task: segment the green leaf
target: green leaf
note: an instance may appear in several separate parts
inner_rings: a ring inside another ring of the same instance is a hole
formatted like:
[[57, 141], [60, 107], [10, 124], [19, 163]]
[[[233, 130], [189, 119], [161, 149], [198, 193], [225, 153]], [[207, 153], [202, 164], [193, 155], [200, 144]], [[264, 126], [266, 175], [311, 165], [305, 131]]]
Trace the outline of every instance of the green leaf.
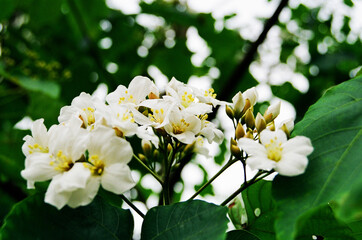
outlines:
[[36, 79], [34, 79], [26, 77], [20, 77], [18, 79], [19, 81], [19, 85], [25, 89], [31, 91], [44, 93], [50, 97], [55, 98], [59, 97], [60, 91], [60, 87], [57, 83], [49, 81], [44, 81]]
[[219, 206], [199, 200], [195, 200], [191, 201], [183, 202], [167, 206], [161, 206], [150, 209], [146, 215], [142, 226], [141, 239], [145, 240], [152, 239], [178, 240], [179, 239], [197, 240], [202, 239], [214, 240], [225, 239], [228, 219], [226, 218], [227, 208]]
[[73, 209], [66, 207], [59, 211], [54, 207], [44, 203], [44, 194], [37, 194], [27, 198], [15, 205], [5, 220], [5, 223], [0, 230], [0, 238], [3, 239], [132, 239], [133, 229], [133, 219], [130, 211], [117, 208], [110, 205], [101, 198], [97, 196], [90, 205]]
[[[362, 200], [361, 202], [362, 196], [362, 179], [360, 179], [360, 181], [354, 185], [351, 191], [345, 193], [345, 195], [341, 197], [341, 200], [337, 206], [336, 211], [338, 217], [343, 220], [348, 222], [352, 221], [361, 220], [362, 222]], [[362, 229], [362, 224], [361, 226], [361, 231]]]
[[274, 95], [287, 101], [291, 103], [294, 103], [298, 101], [301, 97], [301, 92], [300, 92], [296, 89], [293, 86], [290, 82], [285, 82], [284, 84], [277, 86], [271, 86], [272, 91]]
[[246, 190], [242, 192], [242, 196], [245, 206], [248, 220], [246, 229], [262, 239], [275, 239], [274, 222], [275, 217], [274, 204], [272, 197], [271, 190], [272, 182], [270, 181], [261, 180], [247, 188]]
[[249, 232], [244, 230], [232, 230], [234, 231], [227, 232], [227, 235], [226, 240], [259, 240], [262, 239]]
[[0, 12], [0, 21], [4, 19], [9, 18], [13, 12], [16, 6], [17, 2], [18, 1], [12, 0], [0, 0], [1, 11]]
[[312, 239], [312, 235], [318, 236], [322, 236], [326, 239], [331, 240], [337, 240], [341, 239], [346, 240], [353, 240], [352, 232], [350, 228], [344, 223], [337, 220], [334, 215], [332, 208], [326, 204], [314, 209], [303, 215], [303, 216], [298, 222], [298, 231], [296, 239]]
[[362, 106], [361, 102], [362, 92], [362, 78], [361, 77], [343, 83], [327, 91], [323, 97], [309, 109], [302, 121], [296, 125], [293, 135], [303, 135], [310, 138], [314, 147], [314, 151], [309, 158], [309, 164], [305, 174], [293, 178], [287, 177], [277, 176], [273, 185], [273, 194], [276, 201], [279, 214], [275, 225], [278, 239], [293, 239], [296, 233], [296, 223], [299, 217], [309, 210], [334, 200], [338, 201], [344, 194], [350, 190], [354, 183], [360, 179], [360, 173], [362, 169], [360, 154], [362, 147], [361, 134], [362, 136]]

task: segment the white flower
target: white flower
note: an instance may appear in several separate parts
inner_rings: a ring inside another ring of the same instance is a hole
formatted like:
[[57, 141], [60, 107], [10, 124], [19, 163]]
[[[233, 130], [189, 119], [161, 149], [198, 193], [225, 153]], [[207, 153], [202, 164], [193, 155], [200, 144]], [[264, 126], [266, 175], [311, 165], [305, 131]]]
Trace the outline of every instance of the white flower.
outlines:
[[123, 139], [115, 136], [113, 130], [103, 126], [99, 126], [98, 128], [91, 132], [87, 148], [89, 155], [88, 163], [83, 164], [90, 170], [91, 174], [90, 181], [87, 185], [90, 189], [98, 188], [101, 184], [104, 189], [112, 192], [116, 194], [120, 194], [132, 188], [135, 184], [131, 176], [131, 171], [127, 164], [129, 163], [133, 156], [133, 152], [130, 143]]
[[142, 125], [150, 125], [154, 127], [155, 128], [160, 128], [167, 124], [168, 125], [170, 112], [176, 107], [176, 103], [170, 99], [150, 99], [152, 100], [147, 100], [141, 103], [141, 106], [147, 107], [149, 110], [148, 115], [147, 117], [140, 113], [138, 113], [134, 112], [134, 115], [136, 122]]
[[115, 105], [109, 105], [105, 110], [104, 114], [104, 118], [103, 125], [108, 126], [114, 129], [115, 130], [117, 135], [122, 137], [126, 136], [128, 137], [133, 135], [137, 132], [138, 126], [136, 122], [135, 123], [134, 115], [132, 110], [123, 106]]
[[147, 96], [152, 92], [156, 95], [158, 95], [158, 92], [154, 93], [157, 89], [154, 84], [149, 78], [140, 76], [136, 76], [129, 84], [128, 88], [120, 84], [115, 91], [108, 94], [106, 100], [110, 105], [114, 104], [119, 105], [125, 105], [133, 107], [137, 107], [139, 103], [145, 100]]
[[49, 180], [55, 176], [67, 172], [73, 167], [74, 163], [82, 157], [86, 149], [86, 145], [88, 133], [84, 128], [80, 128], [81, 122], [79, 118], [74, 118], [66, 124], [53, 126], [50, 131], [48, 143], [48, 152], [37, 152], [27, 155], [25, 162], [25, 169], [21, 171], [21, 176], [28, 181], [28, 188], [34, 188], [33, 183]]
[[90, 203], [94, 198], [98, 191], [99, 186], [95, 186], [94, 184], [89, 184], [91, 183], [90, 179], [91, 173], [88, 168], [85, 167], [83, 163], [79, 162], [74, 164], [74, 165], [70, 170], [63, 173], [55, 176], [50, 183], [47, 190], [45, 197], [45, 202], [50, 204], [60, 209], [66, 205], [67, 205], [73, 208], [86, 205]]
[[66, 122], [75, 117], [80, 118], [83, 123], [82, 127], [87, 128], [93, 126], [93, 124], [102, 118], [101, 112], [104, 112], [103, 108], [107, 107], [103, 102], [96, 97], [94, 97], [89, 94], [82, 92], [79, 96], [74, 98], [70, 106], [65, 106], [61, 108], [60, 115], [57, 120], [61, 123]]
[[201, 117], [201, 126], [200, 135], [204, 136], [208, 141], [211, 145], [212, 142], [215, 142], [219, 144], [221, 143], [224, 137], [223, 133], [221, 130], [217, 129], [215, 124], [211, 122], [206, 120], [207, 119], [207, 115], [203, 115], [205, 116]]
[[190, 144], [195, 141], [196, 135], [200, 132], [201, 128], [201, 120], [197, 117], [195, 116], [179, 110], [176, 107], [176, 109], [172, 111], [169, 117], [169, 122], [168, 124], [164, 126], [164, 128], [168, 134], [174, 137], [180, 141], [181, 142], [186, 144]]
[[238, 140], [238, 146], [242, 149], [249, 155], [246, 162], [252, 169], [256, 169], [269, 170], [273, 169], [281, 175], [290, 176], [295, 176], [304, 173], [308, 163], [307, 155], [309, 155], [313, 150], [310, 139], [303, 136], [298, 136], [288, 140], [286, 135], [282, 130], [272, 131], [266, 129], [260, 133], [260, 140], [261, 144], [246, 138], [242, 138]]
[[234, 115], [238, 118], [240, 118], [242, 113], [244, 113], [246, 110], [255, 105], [258, 99], [258, 95], [256, 91], [255, 87], [254, 87], [247, 90], [243, 93], [242, 93], [239, 91], [232, 99]]
[[243, 96], [245, 100], [249, 100], [250, 104], [250, 106], [254, 106], [256, 103], [258, 99], [258, 95], [255, 87], [251, 87], [253, 88], [247, 89], [244, 93], [243, 91]]
[[202, 114], [210, 113], [212, 110], [212, 106], [208, 104], [204, 103], [201, 103], [194, 93], [192, 88], [187, 86], [184, 84], [178, 81], [174, 78], [170, 81], [170, 82], [166, 87], [166, 92], [168, 96], [164, 96], [163, 98], [168, 100], [170, 101], [174, 101], [179, 108], [191, 114], [197, 115]]
[[152, 128], [153, 127], [147, 126], [140, 126], [138, 129], [137, 133], [137, 137], [143, 140], [150, 141], [157, 149], [159, 145], [159, 139], [155, 134]]
[[44, 119], [39, 119], [35, 121], [34, 120], [33, 124], [31, 128], [32, 136], [28, 135], [23, 138], [25, 142], [22, 146], [22, 151], [25, 156], [27, 156], [34, 153], [48, 153], [49, 151], [48, 147], [49, 135], [46, 128], [44, 124]]
[[195, 95], [201, 104], [202, 103], [211, 104], [215, 107], [218, 105], [223, 105], [230, 104], [230, 103], [216, 99], [217, 94], [215, 93], [213, 88], [207, 89], [209, 90], [203, 90], [196, 88], [192, 88]]

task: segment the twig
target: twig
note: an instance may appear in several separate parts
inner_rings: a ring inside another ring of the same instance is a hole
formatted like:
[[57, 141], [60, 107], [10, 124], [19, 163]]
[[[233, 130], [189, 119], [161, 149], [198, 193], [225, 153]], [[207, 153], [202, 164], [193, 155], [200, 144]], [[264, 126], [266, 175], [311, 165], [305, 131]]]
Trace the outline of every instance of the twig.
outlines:
[[143, 218], [146, 216], [135, 206], [135, 205], [122, 194], [120, 195], [123, 200], [124, 201], [135, 211]]

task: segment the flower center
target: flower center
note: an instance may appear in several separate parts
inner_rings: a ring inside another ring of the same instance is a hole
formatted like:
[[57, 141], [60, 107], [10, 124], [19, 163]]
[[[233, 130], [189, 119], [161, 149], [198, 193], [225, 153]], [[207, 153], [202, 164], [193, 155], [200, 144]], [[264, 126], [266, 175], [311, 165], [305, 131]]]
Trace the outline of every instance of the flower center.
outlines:
[[93, 165], [89, 167], [93, 175], [98, 175], [98, 176], [102, 175], [105, 166], [104, 162], [101, 159], [100, 160], [98, 155], [93, 155], [89, 157], [89, 162]]
[[135, 103], [136, 103], [136, 100], [132, 94], [129, 94], [128, 90], [127, 89], [124, 93], [124, 95], [119, 98], [119, 100], [118, 104], [121, 104], [126, 102]]
[[81, 116], [79, 116], [83, 122], [85, 126], [89, 126], [93, 124], [95, 122], [94, 111], [95, 111], [94, 108], [89, 107], [81, 109], [85, 112], [85, 113], [87, 117], [87, 125], [84, 120]]
[[283, 144], [279, 142], [279, 143], [272, 139], [271, 139], [269, 144], [266, 144], [265, 146], [267, 150], [267, 157], [272, 160], [276, 162], [280, 161], [282, 157], [282, 153], [283, 149], [281, 146]]
[[193, 103], [195, 99], [192, 94], [189, 94], [186, 90], [183, 95], [181, 97], [181, 102], [182, 106], [184, 106], [186, 108], [190, 106], [191, 104], [192, 103]]
[[204, 96], [207, 97], [217, 98], [216, 97], [216, 95], [218, 94], [214, 93], [214, 89], [212, 88], [211, 88], [207, 91], [205, 90]]
[[73, 161], [63, 154], [61, 150], [59, 150], [56, 156], [51, 156], [52, 158], [54, 157], [54, 160], [50, 162], [50, 163], [51, 166], [55, 166], [54, 169], [59, 171], [62, 172], [68, 171], [72, 168], [74, 164]]
[[188, 123], [183, 119], [182, 118], [180, 122], [175, 124], [176, 123], [172, 123], [173, 131], [174, 134], [180, 134], [184, 132], [185, 132], [186, 128], [189, 127], [190, 124]]
[[164, 109], [162, 108], [158, 109], [151, 109], [151, 110], [153, 114], [150, 114], [149, 112], [148, 116], [150, 120], [156, 123], [162, 123], [164, 119]]

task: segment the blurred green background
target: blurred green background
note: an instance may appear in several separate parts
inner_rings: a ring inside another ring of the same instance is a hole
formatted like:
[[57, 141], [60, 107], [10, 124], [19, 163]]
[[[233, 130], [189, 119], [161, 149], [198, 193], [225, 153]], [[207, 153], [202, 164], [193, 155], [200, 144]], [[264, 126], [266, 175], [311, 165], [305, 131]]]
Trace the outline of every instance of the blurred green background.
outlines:
[[[265, 1], [265, 6], [275, 17], [253, 19], [258, 22], [254, 36], [243, 33], [243, 26], [234, 27], [229, 23], [238, 22], [238, 12], [222, 16], [210, 12], [202, 13], [190, 7], [187, 1], [135, 1], [140, 7], [129, 15], [114, 7], [114, 1], [92, 0], [0, 0], [0, 191], [0, 224], [12, 205], [30, 194], [19, 173], [24, 167], [24, 157], [21, 151], [22, 139], [29, 131], [13, 127], [26, 116], [32, 119], [44, 118], [48, 127], [56, 123], [60, 108], [70, 104], [71, 100], [82, 92], [93, 93], [101, 83], [107, 84], [110, 93], [120, 84], [127, 85], [135, 75], [144, 75], [159, 81], [174, 78], [187, 83], [192, 75], [193, 83], [209, 81], [221, 100], [231, 101], [231, 97], [237, 92], [258, 85], [266, 91], [266, 96], [261, 96], [263, 100], [268, 101], [276, 97], [286, 100], [295, 107], [297, 120], [301, 119], [308, 107], [318, 99], [326, 89], [355, 76], [359, 70], [362, 57], [361, 26], [354, 28], [351, 12], [357, 7], [352, 0], [334, 1], [334, 10], [343, 6], [344, 11], [328, 12], [330, 2], [310, 5], [294, 1]], [[145, 201], [153, 191], [139, 186], [133, 199]], [[203, 57], [197, 56], [198, 46], [192, 47], [194, 38], [201, 40], [206, 51]], [[226, 148], [223, 144], [216, 163], [222, 164]], [[248, 1], [233, 2], [246, 9], [250, 7]], [[204, 182], [208, 179], [207, 172], [200, 166], [204, 174]], [[273, 12], [279, 4], [283, 13]], [[203, 194], [214, 194], [211, 188]], [[176, 201], [183, 189], [175, 194]], [[275, 60], [268, 61], [271, 52]], [[121, 0], [118, 4], [131, 4]], [[263, 103], [258, 103], [260, 108], [266, 107]]]

